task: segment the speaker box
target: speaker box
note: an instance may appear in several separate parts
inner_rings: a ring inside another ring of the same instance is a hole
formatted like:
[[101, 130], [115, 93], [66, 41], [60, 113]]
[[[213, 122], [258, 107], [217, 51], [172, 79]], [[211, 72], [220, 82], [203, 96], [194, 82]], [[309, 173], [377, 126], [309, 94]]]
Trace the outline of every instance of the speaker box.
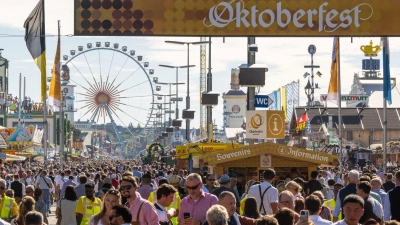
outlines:
[[218, 105], [218, 103], [219, 93], [215, 92], [204, 92], [202, 93], [201, 104], [204, 105], [208, 105], [206, 106], [214, 105]]
[[240, 68], [239, 77], [239, 84], [242, 86], [264, 86], [265, 84], [265, 77], [266, 69], [264, 68]]
[[182, 119], [194, 119], [195, 110], [189, 109], [186, 109], [182, 110]]

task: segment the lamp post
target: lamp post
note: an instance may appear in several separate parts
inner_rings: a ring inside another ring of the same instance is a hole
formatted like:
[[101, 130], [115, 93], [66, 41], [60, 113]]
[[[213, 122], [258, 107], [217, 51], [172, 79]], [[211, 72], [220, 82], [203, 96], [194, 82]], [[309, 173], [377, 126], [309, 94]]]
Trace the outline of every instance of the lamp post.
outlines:
[[[158, 66], [168, 68], [175, 68], [176, 70], [176, 98], [180, 97], [178, 95], [178, 85], [183, 84], [185, 83], [178, 83], [178, 72], [179, 68], [187, 68], [189, 69], [191, 67], [195, 67], [195, 65], [178, 66], [163, 65], [161, 64]], [[176, 108], [175, 115], [175, 119], [179, 119], [179, 112], [178, 105], [178, 101], [176, 101]]]
[[307, 85], [304, 87], [305, 93], [308, 99], [307, 106], [312, 106], [312, 100], [311, 96], [313, 95], [313, 87], [311, 86], [310, 79], [308, 79]]
[[[187, 45], [187, 88], [186, 105], [186, 109], [190, 109], [190, 103], [189, 84], [189, 66], [190, 68], [189, 59], [189, 46], [192, 45], [197, 45], [208, 44], [209, 42], [210, 41], [194, 42], [188, 42], [170, 41], [165, 41], [165, 43], [175, 44], [180, 45]], [[188, 142], [190, 138], [190, 120], [188, 119], [186, 119], [186, 138]]]
[[157, 84], [165, 85], [169, 85], [169, 95], [158, 95], [161, 96], [169, 96], [169, 113], [168, 111], [169, 117], [169, 126], [172, 126], [171, 113], [172, 113], [171, 108], [171, 104], [172, 100], [171, 96], [176, 96], [176, 98], [174, 99], [176, 103], [176, 110], [175, 114], [177, 118], [178, 112], [177, 114], [178, 106], [178, 102], [179, 100], [177, 96], [179, 94], [171, 94], [171, 86], [174, 85], [180, 85], [185, 83], [170, 83], [158, 82]]

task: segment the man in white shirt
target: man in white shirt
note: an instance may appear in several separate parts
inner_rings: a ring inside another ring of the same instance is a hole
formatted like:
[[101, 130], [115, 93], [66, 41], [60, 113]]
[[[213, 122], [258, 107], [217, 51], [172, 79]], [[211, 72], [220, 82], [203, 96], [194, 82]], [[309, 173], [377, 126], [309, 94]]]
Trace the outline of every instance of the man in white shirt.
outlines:
[[250, 188], [248, 194], [248, 198], [251, 197], [255, 198], [257, 203], [257, 206], [260, 210], [260, 214], [265, 215], [271, 215], [275, 214], [278, 209], [278, 200], [279, 194], [278, 190], [274, 187], [272, 186], [270, 182], [274, 179], [275, 175], [275, 171], [272, 169], [268, 169], [263, 172], [264, 182], [259, 185], [255, 185]]
[[156, 193], [157, 201], [154, 205], [156, 209], [159, 219], [159, 223], [165, 225], [172, 224], [171, 219], [172, 217], [177, 216], [176, 209], [170, 208], [172, 209], [167, 210], [166, 208], [173, 202], [175, 193], [176, 193], [176, 189], [171, 185], [167, 184], [162, 184], [158, 189]]
[[305, 207], [309, 212], [309, 220], [311, 220], [314, 224], [315, 225], [331, 225], [332, 223], [332, 222], [321, 218], [318, 214], [322, 211], [320, 199], [317, 196], [313, 195], [311, 195], [307, 197], [305, 201]]

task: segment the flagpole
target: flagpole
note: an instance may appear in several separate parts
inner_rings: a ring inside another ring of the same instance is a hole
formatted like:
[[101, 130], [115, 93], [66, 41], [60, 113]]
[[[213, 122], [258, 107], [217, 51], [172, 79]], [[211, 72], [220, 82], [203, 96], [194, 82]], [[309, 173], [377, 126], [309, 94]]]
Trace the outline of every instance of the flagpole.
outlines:
[[338, 54], [337, 62], [338, 72], [337, 70], [338, 76], [338, 80], [337, 78], [338, 84], [338, 122], [339, 126], [338, 130], [339, 134], [339, 166], [341, 174], [342, 172], [342, 159], [343, 155], [342, 150], [342, 116], [341, 97], [341, 85], [340, 66], [340, 39], [338, 36], [338, 43], [337, 56]]
[[388, 49], [388, 40], [387, 36], [382, 38], [383, 42], [383, 67], [384, 79], [383, 106], [383, 142], [382, 146], [383, 152], [383, 172], [386, 173], [386, 164], [387, 144], [387, 100], [388, 100], [387, 96], [389, 96], [391, 101], [391, 97], [387, 94], [391, 91], [390, 76], [389, 72], [390, 72], [389, 66]]
[[[59, 124], [60, 134], [60, 141], [59, 145], [60, 159], [60, 166], [61, 170], [63, 169], [63, 165], [64, 149], [64, 114], [63, 110], [64, 104], [64, 98], [62, 92], [61, 95], [61, 100], [59, 114], [60, 120], [59, 118], [60, 126]], [[58, 20], [58, 40], [60, 40], [60, 20]], [[59, 71], [61, 71], [61, 62], [60, 65]], [[61, 86], [61, 80], [60, 82], [60, 86]], [[60, 88], [60, 90], [62, 90], [61, 87]], [[61, 49], [61, 46], [60, 47]]]
[[47, 140], [48, 136], [47, 123], [47, 95], [46, 93], [44, 97], [43, 108], [43, 120], [44, 138], [44, 162], [45, 168], [47, 167], [46, 163], [47, 159]]

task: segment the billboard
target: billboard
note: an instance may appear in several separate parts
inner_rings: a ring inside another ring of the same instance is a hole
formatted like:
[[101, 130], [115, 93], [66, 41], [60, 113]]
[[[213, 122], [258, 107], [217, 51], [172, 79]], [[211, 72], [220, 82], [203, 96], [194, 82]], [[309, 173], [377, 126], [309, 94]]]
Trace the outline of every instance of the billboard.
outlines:
[[75, 0], [75, 7], [74, 36], [138, 36], [142, 35], [149, 36], [298, 36], [396, 36], [400, 35], [398, 11], [399, 13], [400, 7], [397, 0], [386, 0], [382, 1], [372, 0], [338, 0], [334, 1], [322, 0], [299, 0], [263, 1], [241, 0], [131, 0]]
[[251, 139], [259, 139], [272, 138], [283, 139], [285, 136], [285, 111], [265, 110], [250, 110], [246, 112], [246, 138]]

